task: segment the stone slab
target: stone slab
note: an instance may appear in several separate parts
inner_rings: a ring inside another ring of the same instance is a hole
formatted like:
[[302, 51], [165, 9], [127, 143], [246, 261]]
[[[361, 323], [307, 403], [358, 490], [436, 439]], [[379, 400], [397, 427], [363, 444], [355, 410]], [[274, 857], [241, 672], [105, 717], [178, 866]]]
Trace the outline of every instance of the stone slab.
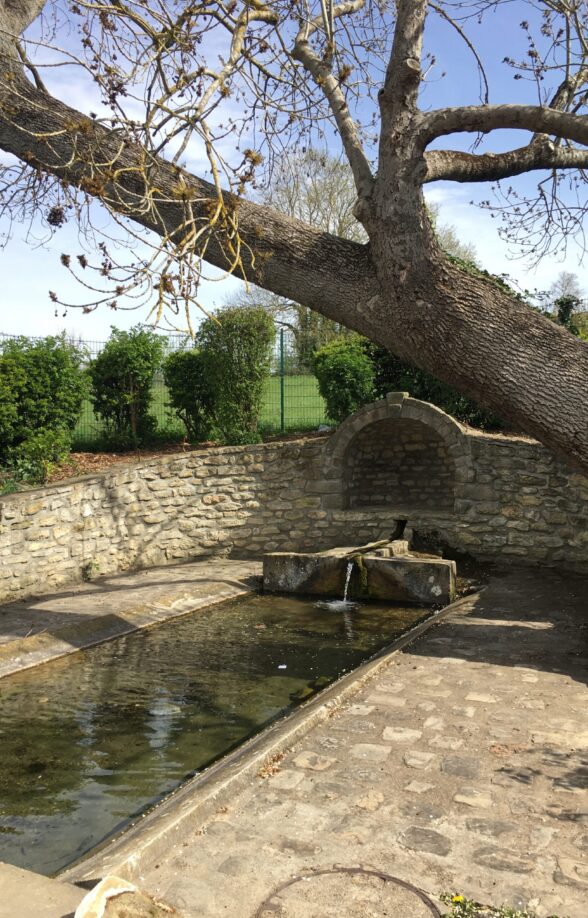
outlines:
[[85, 895], [85, 891], [73, 885], [52, 879], [0, 862], [0, 918], [70, 918]]
[[368, 591], [370, 598], [405, 602], [412, 602], [424, 604], [446, 604], [455, 598], [456, 565], [454, 561], [439, 559], [423, 559], [407, 557], [381, 558], [365, 555], [364, 562], [367, 573]]
[[[447, 604], [455, 598], [456, 565], [453, 561], [438, 559], [422, 559], [408, 556], [380, 557], [375, 554], [368, 553], [362, 556], [363, 575], [356, 562], [352, 568], [348, 589], [348, 599], [365, 598], [426, 605], [435, 604]], [[352, 549], [346, 548], [326, 552], [312, 553], [276, 552], [263, 555], [263, 589], [268, 592], [281, 592], [333, 597], [343, 597]]]
[[207, 560], [105, 577], [63, 592], [0, 606], [0, 678], [111, 639], [247, 593], [258, 587], [261, 564], [251, 561]]

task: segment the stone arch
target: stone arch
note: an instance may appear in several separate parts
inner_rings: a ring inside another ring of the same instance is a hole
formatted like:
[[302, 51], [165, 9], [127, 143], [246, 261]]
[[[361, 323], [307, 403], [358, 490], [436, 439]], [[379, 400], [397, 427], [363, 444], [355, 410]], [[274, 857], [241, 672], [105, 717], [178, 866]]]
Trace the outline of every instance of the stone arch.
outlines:
[[340, 482], [338, 505], [342, 509], [366, 509], [380, 507], [407, 513], [413, 510], [440, 512], [453, 512], [456, 498], [468, 476], [470, 468], [469, 441], [462, 426], [454, 419], [433, 405], [409, 397], [407, 393], [390, 393], [385, 399], [365, 406], [345, 421], [331, 438], [327, 446], [327, 477]]

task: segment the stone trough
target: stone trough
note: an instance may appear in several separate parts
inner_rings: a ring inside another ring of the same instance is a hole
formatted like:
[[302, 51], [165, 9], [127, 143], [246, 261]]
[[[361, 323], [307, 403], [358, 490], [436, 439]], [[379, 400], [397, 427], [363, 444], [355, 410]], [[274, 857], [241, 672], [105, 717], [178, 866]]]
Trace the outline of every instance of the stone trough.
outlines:
[[352, 565], [346, 598], [383, 600], [424, 605], [450, 603], [456, 596], [456, 567], [454, 561], [411, 554], [406, 541], [396, 540], [389, 542], [380, 542], [358, 548], [341, 547], [315, 553], [277, 552], [266, 554], [263, 559], [263, 590], [269, 592], [294, 593], [335, 598], [343, 598], [350, 563]]

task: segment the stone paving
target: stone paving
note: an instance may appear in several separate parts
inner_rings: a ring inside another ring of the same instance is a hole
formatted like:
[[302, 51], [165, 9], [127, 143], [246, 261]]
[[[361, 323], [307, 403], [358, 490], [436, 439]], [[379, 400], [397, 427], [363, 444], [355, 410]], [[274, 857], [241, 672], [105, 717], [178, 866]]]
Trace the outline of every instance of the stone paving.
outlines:
[[58, 592], [0, 605], [0, 678], [31, 666], [40, 664], [83, 648], [166, 620], [241, 595], [259, 587], [262, 567], [260, 562], [221, 559], [201, 561], [107, 576]]
[[[312, 915], [415, 916], [429, 913], [421, 905], [394, 907], [393, 901], [365, 892], [370, 883], [344, 871], [357, 867], [398, 877], [434, 896], [449, 890], [486, 902], [533, 908], [539, 917], [585, 918], [588, 913], [588, 647], [588, 580], [530, 571], [492, 577], [488, 589], [404, 651], [393, 656], [373, 680], [272, 764], [203, 827], [188, 829], [157, 863], [140, 864], [140, 885], [196, 918], [262, 916], [269, 918], [305, 918]], [[312, 871], [340, 869], [329, 908], [316, 905], [330, 884], [317, 882]], [[300, 875], [317, 890], [318, 899], [300, 882], [284, 886]]]

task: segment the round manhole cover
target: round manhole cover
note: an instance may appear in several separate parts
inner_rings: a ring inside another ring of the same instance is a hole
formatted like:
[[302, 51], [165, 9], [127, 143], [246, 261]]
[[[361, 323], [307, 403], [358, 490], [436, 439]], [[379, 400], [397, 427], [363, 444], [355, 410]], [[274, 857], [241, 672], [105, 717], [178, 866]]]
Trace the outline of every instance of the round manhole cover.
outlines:
[[399, 879], [376, 871], [360, 868], [336, 868], [331, 870], [318, 871], [295, 877], [275, 889], [265, 900], [255, 914], [254, 918], [409, 918], [440, 918], [440, 912], [434, 904], [421, 890]]

